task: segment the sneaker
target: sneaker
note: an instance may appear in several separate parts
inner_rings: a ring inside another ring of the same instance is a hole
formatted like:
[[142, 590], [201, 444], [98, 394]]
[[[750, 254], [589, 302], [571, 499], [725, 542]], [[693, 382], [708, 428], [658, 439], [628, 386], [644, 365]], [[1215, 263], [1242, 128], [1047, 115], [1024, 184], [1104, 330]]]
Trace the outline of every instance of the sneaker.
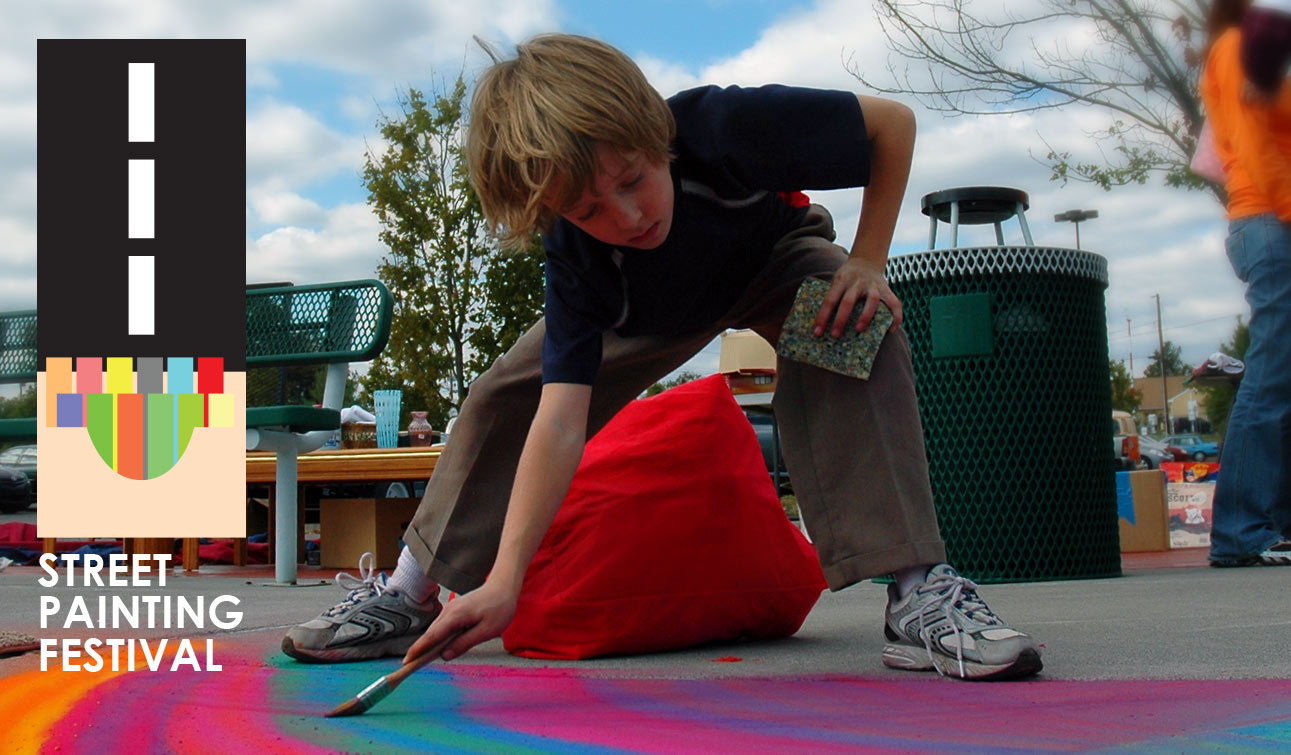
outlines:
[[1263, 565], [1272, 566], [1291, 565], [1291, 540], [1283, 538], [1259, 554], [1260, 561]]
[[442, 607], [435, 595], [419, 605], [400, 591], [388, 586], [385, 573], [373, 574], [373, 554], [364, 552], [359, 564], [360, 579], [345, 573], [336, 574], [336, 585], [349, 590], [346, 598], [314, 619], [290, 629], [282, 643], [283, 653], [299, 661], [323, 663], [356, 661], [391, 656], [402, 656], [440, 613]]
[[1258, 566], [1276, 566], [1291, 565], [1291, 540], [1282, 538], [1260, 553], [1236, 559], [1226, 560], [1210, 559], [1210, 566], [1218, 568], [1228, 568]]
[[993, 680], [1017, 678], [1037, 673], [1042, 667], [1039, 650], [1032, 637], [1008, 627], [977, 595], [975, 583], [959, 575], [946, 563], [931, 568], [923, 583], [901, 599], [895, 584], [888, 586], [889, 598], [886, 614], [885, 635], [888, 641], [883, 650], [883, 664], [896, 669], [925, 671], [935, 669], [943, 675], [972, 680]]

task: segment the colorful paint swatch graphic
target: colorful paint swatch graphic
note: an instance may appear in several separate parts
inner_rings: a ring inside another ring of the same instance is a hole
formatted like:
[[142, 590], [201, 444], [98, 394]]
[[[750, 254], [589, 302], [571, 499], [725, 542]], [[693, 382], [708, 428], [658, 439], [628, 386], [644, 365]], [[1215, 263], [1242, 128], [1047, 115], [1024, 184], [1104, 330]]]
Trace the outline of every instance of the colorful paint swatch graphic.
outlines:
[[[46, 415], [46, 426], [62, 428], [87, 428], [100, 458], [117, 473], [129, 479], [153, 479], [165, 474], [179, 462], [196, 428], [209, 427], [232, 428], [238, 425], [235, 396], [223, 393], [191, 393], [194, 383], [191, 358], [173, 358], [168, 381], [160, 358], [140, 358], [138, 373], [132, 369], [129, 358], [109, 358], [109, 392], [85, 394], [68, 392], [56, 393], [56, 413]], [[197, 363], [205, 372], [198, 375], [198, 384], [214, 390], [223, 390], [222, 358], [198, 358]], [[75, 363], [91, 373], [83, 381], [79, 374], [65, 377], [64, 384], [92, 387], [101, 378], [99, 358], [79, 358]], [[140, 391], [121, 391], [127, 385], [137, 385]], [[164, 390], [167, 382], [174, 390]], [[92, 401], [94, 412], [87, 409]]]

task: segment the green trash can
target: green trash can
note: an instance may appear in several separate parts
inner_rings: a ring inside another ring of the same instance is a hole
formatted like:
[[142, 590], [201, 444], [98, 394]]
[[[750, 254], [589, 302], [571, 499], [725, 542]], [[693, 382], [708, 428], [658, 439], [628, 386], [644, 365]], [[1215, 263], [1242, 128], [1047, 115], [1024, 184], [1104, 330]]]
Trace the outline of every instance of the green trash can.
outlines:
[[[1106, 259], [1085, 251], [1050, 247], [1001, 245], [924, 251], [891, 258], [886, 271], [892, 288], [903, 304], [904, 328], [910, 341], [935, 503], [950, 562], [971, 579], [988, 583], [1112, 577], [1121, 575], [1115, 483], [1109, 425], [1111, 411], [1104, 292], [1107, 285]], [[1025, 232], [1024, 201], [1006, 214], [1018, 214]]]

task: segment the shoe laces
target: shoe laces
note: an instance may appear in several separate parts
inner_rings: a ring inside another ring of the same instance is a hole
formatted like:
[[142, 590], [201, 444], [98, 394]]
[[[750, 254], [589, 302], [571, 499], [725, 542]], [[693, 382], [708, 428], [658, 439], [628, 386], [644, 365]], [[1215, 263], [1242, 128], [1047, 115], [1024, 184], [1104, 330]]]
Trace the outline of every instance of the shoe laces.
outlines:
[[[925, 631], [928, 615], [936, 615], [939, 610], [954, 631], [960, 679], [966, 677], [963, 650], [963, 630], [953, 614], [957, 608], [971, 620], [988, 625], [1002, 625], [1002, 620], [977, 596], [977, 584], [962, 576], [951, 573], [941, 573], [915, 589], [919, 592], [937, 594], [937, 599], [929, 601], [919, 609], [920, 636], [923, 640], [930, 661], [934, 660], [931, 636]], [[934, 664], [940, 673], [945, 673]]]
[[337, 573], [334, 579], [336, 585], [349, 591], [345, 599], [325, 612], [326, 616], [334, 616], [349, 610], [364, 600], [375, 595], [379, 596], [385, 592], [387, 588], [383, 574], [376, 573], [374, 553], [364, 552], [359, 559], [359, 578], [344, 572]]

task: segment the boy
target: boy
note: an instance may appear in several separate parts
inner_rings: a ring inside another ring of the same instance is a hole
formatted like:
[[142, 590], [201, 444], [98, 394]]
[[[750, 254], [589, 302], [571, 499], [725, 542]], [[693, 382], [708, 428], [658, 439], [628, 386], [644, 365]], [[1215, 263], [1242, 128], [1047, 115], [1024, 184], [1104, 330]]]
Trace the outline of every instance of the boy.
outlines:
[[[653, 382], [679, 366], [728, 327], [751, 327], [774, 344], [799, 286], [810, 275], [833, 279], [815, 326], [817, 337], [839, 337], [855, 305], [864, 306], [857, 328], [867, 325], [880, 300], [890, 306], [899, 327], [901, 308], [882, 274], [911, 163], [914, 114], [896, 102], [850, 94], [780, 87], [695, 89], [663, 101], [628, 57], [606, 44], [575, 36], [549, 34], [517, 47], [517, 59], [495, 63], [479, 80], [473, 101], [466, 156], [486, 214], [510, 243], [543, 232], [547, 281], [545, 317], [474, 384], [410, 529], [398, 567], [388, 583], [372, 575], [341, 604], [287, 634], [283, 651], [302, 660], [330, 661], [430, 651], [448, 660], [501, 633], [513, 616], [524, 573], [567, 491], [587, 438]], [[831, 590], [892, 572], [883, 663], [972, 679], [1016, 678], [1041, 669], [1033, 639], [1006, 626], [947, 564], [932, 505], [907, 341], [896, 325], [887, 336], [866, 382], [781, 358], [775, 406], [797, 495]], [[790, 207], [777, 192], [867, 185], [852, 254], [833, 244], [832, 220], [822, 207]], [[461, 594], [441, 610], [435, 599], [440, 584]]]

